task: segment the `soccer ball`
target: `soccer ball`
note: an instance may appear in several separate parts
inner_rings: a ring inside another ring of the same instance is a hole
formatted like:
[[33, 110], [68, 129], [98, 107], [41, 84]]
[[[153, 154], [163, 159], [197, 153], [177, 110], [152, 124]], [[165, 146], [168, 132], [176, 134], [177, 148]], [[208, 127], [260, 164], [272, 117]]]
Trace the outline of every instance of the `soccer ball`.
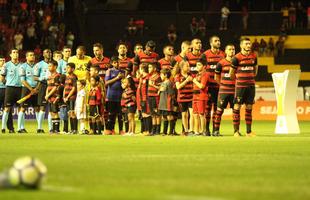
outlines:
[[14, 162], [13, 166], [9, 169], [8, 174], [8, 178], [9, 182], [13, 187], [24, 186], [28, 188], [39, 188], [47, 172], [47, 168], [46, 167], [39, 159], [27, 156], [18, 159]]

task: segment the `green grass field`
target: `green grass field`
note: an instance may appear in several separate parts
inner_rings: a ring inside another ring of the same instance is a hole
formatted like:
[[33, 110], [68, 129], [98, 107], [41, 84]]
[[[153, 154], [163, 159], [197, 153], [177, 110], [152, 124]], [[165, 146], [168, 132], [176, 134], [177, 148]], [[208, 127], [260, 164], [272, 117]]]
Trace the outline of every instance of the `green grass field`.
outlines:
[[[231, 121], [223, 121], [222, 132], [225, 136], [220, 138], [204, 137], [164, 137], [160, 136], [152, 137], [96, 136], [74, 135], [66, 135], [4, 134], [0, 134], [0, 168], [3, 169], [10, 166], [17, 157], [28, 155], [35, 156], [41, 159], [48, 167], [48, 177], [42, 189], [37, 191], [29, 190], [0, 190], [0, 199], [26, 199], [54, 199], [76, 200], [81, 199], [110, 199], [177, 200], [242, 200], [291, 199], [306, 200], [310, 199], [310, 122], [300, 122], [302, 134], [296, 135], [274, 135], [274, 122], [255, 122], [253, 128], [259, 137], [251, 138], [242, 137], [238, 138], [231, 137]], [[34, 131], [36, 125], [32, 122], [27, 122], [28, 130]], [[180, 133], [180, 123], [178, 127]]]

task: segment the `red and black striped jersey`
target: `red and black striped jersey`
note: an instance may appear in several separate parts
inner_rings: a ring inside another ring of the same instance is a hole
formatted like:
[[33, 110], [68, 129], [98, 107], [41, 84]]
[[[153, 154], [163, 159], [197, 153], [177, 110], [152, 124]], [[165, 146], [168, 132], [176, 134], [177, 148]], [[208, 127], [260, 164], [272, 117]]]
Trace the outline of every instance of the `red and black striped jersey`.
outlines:
[[204, 71], [205, 72], [197, 73], [195, 79], [205, 87], [202, 89], [200, 89], [194, 82], [193, 85], [193, 100], [208, 100], [208, 83], [210, 79], [209, 78], [209, 73]]
[[97, 87], [92, 87], [89, 92], [88, 97], [88, 104], [92, 106], [101, 105], [101, 98], [102, 100], [101, 90]]
[[215, 72], [219, 77], [220, 75], [220, 80], [219, 93], [222, 94], [234, 94], [235, 92], [235, 80], [232, 80], [229, 73], [231, 65], [231, 62], [226, 59], [223, 59], [219, 61], [215, 70]]
[[255, 84], [255, 76], [257, 64], [257, 56], [252, 52], [248, 55], [244, 55], [240, 52], [241, 53], [236, 54], [234, 58], [232, 60], [232, 69], [233, 67], [236, 71], [236, 87], [243, 87], [254, 86]]
[[183, 57], [179, 54], [173, 58], [171, 62], [171, 66], [174, 67], [177, 62], [180, 62], [186, 58], [184, 57]]
[[[192, 81], [188, 81], [185, 86], [179, 89], [178, 90], [177, 98], [177, 102], [191, 102], [193, 99], [193, 83]], [[176, 84], [177, 82], [181, 83], [185, 81], [188, 76], [191, 76], [189, 73], [187, 77], [185, 77], [181, 74], [177, 74], [179, 75], [176, 75], [175, 80]]]
[[[66, 75], [66, 78], [64, 88], [64, 96], [62, 97], [66, 98], [69, 94], [72, 89], [73, 88], [75, 87], [76, 89], [77, 80], [77, 76], [74, 74], [70, 74], [72, 75]], [[75, 100], [76, 98], [77, 91], [75, 88], [75, 92], [71, 95], [69, 99], [71, 100]]]
[[140, 78], [139, 85], [139, 86], [140, 92], [139, 90], [140, 96], [140, 101], [147, 101], [148, 86], [149, 76], [144, 76], [146, 77]]
[[100, 60], [99, 60], [95, 57], [93, 57], [90, 62], [91, 65], [95, 65], [99, 66], [99, 76], [104, 79], [106, 71], [110, 68], [110, 59], [108, 57], [104, 57]]
[[119, 68], [123, 70], [125, 70], [129, 67], [130, 67], [129, 63], [131, 62], [131, 59], [126, 57], [127, 58], [121, 59], [119, 57]]
[[167, 69], [171, 70], [173, 67], [171, 61], [172, 60], [167, 60], [164, 58], [163, 58], [158, 61], [160, 65], [160, 68], [163, 69]]
[[200, 51], [197, 55], [195, 55], [191, 52], [190, 52], [187, 54], [186, 55], [184, 59], [188, 61], [190, 66], [191, 73], [194, 74], [198, 73], [196, 68], [196, 64], [200, 59], [201, 55]]
[[[50, 75], [47, 80], [47, 92], [50, 93], [55, 87], [57, 88], [60, 84], [60, 74], [58, 73], [54, 73]], [[58, 94], [58, 90], [55, 90], [55, 92], [49, 96], [48, 101], [52, 104], [59, 95]]]
[[136, 92], [129, 87], [125, 89], [122, 94], [121, 105], [125, 107], [129, 107], [137, 105], [136, 104], [136, 97], [135, 99]]
[[150, 85], [151, 82], [153, 86], [154, 85], [158, 87], [160, 86], [161, 81], [160, 74], [156, 72], [155, 72], [151, 74], [149, 74], [149, 77], [148, 92], [147, 96], [159, 96], [158, 93], [158, 89]]
[[214, 78], [214, 75], [216, 67], [218, 62], [224, 58], [225, 58], [225, 53], [222, 51], [220, 49], [218, 53], [211, 52], [213, 51], [210, 49], [206, 51], [201, 55], [201, 61], [206, 67], [206, 71], [209, 72], [210, 78], [210, 80], [208, 86], [211, 87], [218, 87], [218, 85]]
[[154, 52], [149, 52], [151, 53], [147, 54], [144, 52], [140, 52], [135, 56], [134, 60], [134, 64], [135, 66], [139, 66], [140, 64], [145, 63], [150, 64], [157, 63], [159, 59], [159, 55], [158, 54]]

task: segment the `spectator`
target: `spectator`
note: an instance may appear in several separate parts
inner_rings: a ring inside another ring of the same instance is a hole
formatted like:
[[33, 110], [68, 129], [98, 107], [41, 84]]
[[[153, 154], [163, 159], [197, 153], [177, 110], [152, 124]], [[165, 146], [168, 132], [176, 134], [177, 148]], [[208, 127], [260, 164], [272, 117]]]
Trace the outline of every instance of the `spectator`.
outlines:
[[65, 17], [64, 16], [64, 12], [65, 4], [64, 0], [55, 0], [54, 2], [57, 8], [57, 10], [59, 18]]
[[271, 36], [268, 42], [268, 48], [267, 46], [268, 51], [268, 55], [270, 56], [274, 56], [274, 50], [275, 46], [274, 41], [272, 37]]
[[262, 38], [259, 45], [259, 56], [264, 56], [266, 52], [267, 46], [267, 45], [266, 41]]
[[5, 36], [5, 32], [3, 29], [0, 33], [0, 54], [3, 55], [4, 55], [5, 47], [5, 40], [6, 42]]
[[220, 30], [227, 30], [227, 25], [228, 19], [230, 12], [229, 8], [228, 7], [228, 3], [227, 1], [226, 5], [224, 5], [221, 9], [221, 17], [220, 26]]
[[206, 33], [206, 23], [204, 19], [205, 18], [201, 18], [198, 25], [198, 29], [201, 36], [202, 37], [204, 37]]
[[11, 28], [17, 29], [15, 28], [17, 28], [18, 20], [18, 12], [16, 8], [13, 8], [11, 11]]
[[290, 6], [288, 10], [289, 12], [289, 28], [291, 29], [296, 27], [296, 8], [294, 4], [294, 2], [290, 2]]
[[284, 44], [285, 38], [283, 37], [279, 37], [278, 41], [277, 41], [275, 46], [276, 48], [276, 56], [284, 56], [285, 48], [284, 49]]
[[75, 37], [73, 33], [71, 31], [69, 32], [68, 33], [66, 37], [66, 42], [67, 40], [66, 45], [69, 46], [71, 49], [73, 46]]
[[128, 34], [129, 36], [133, 36], [135, 35], [137, 31], [137, 27], [135, 23], [134, 18], [131, 17], [129, 21], [128, 20], [128, 24], [127, 28]]
[[174, 24], [172, 24], [168, 27], [168, 31], [167, 35], [169, 42], [169, 43], [173, 45], [177, 39], [177, 35], [176, 28]]
[[259, 43], [257, 39], [258, 38], [255, 38], [253, 43], [252, 44], [252, 49], [257, 55], [259, 48]]
[[310, 4], [307, 9], [307, 28], [310, 29]]
[[193, 17], [190, 24], [190, 30], [192, 34], [192, 36], [198, 35], [197, 34], [199, 30], [198, 27], [198, 23], [196, 19], [196, 17]]
[[13, 40], [14, 38], [14, 44], [16, 49], [21, 50], [23, 49], [23, 40], [24, 38], [21, 32], [19, 31], [17, 31], [16, 35], [15, 33]]
[[0, 0], [0, 10], [6, 10], [7, 4], [7, 0]]
[[248, 26], [248, 19], [249, 15], [248, 11], [247, 6], [243, 5], [245, 6], [242, 6], [242, 18], [243, 30], [247, 30]]
[[139, 19], [135, 21], [135, 24], [137, 28], [137, 32], [140, 32], [140, 35], [143, 35], [144, 33], [144, 27], [145, 21], [143, 19]]
[[34, 53], [37, 61], [40, 60], [41, 52], [42, 54], [41, 50], [40, 45], [36, 45], [35, 50], [34, 48]]
[[297, 28], [304, 28], [304, 9], [300, 1], [297, 3], [296, 14], [296, 22]]
[[289, 11], [287, 7], [286, 6], [281, 9], [282, 15], [282, 26], [284, 26], [284, 28], [288, 28], [289, 26]]

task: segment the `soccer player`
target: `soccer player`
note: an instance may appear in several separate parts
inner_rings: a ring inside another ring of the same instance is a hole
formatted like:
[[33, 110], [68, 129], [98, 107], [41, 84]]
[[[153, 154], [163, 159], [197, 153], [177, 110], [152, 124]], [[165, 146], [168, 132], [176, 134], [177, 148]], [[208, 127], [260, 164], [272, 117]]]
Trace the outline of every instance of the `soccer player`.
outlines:
[[219, 90], [217, 108], [215, 115], [214, 124], [214, 130], [213, 135], [216, 136], [220, 136], [220, 130], [221, 118], [225, 108], [226, 108], [229, 103], [231, 109], [233, 109], [233, 105], [235, 90], [235, 80], [230, 78], [229, 71], [231, 67], [231, 61], [235, 54], [235, 49], [234, 45], [230, 44], [225, 47], [225, 51], [226, 57], [218, 62], [215, 72], [215, 79], [219, 85]]
[[258, 71], [257, 64], [257, 56], [251, 50], [251, 42], [249, 38], [241, 38], [240, 44], [241, 52], [235, 55], [232, 59], [232, 65], [229, 73], [232, 79], [236, 76], [236, 86], [234, 104], [233, 114], [234, 126], [234, 135], [239, 136], [241, 135], [239, 131], [240, 121], [240, 109], [242, 104], [245, 104], [245, 114], [246, 128], [247, 136], [252, 137], [256, 135], [253, 133], [251, 128], [252, 122], [252, 105], [254, 104], [255, 92], [255, 77]]
[[123, 90], [122, 89], [121, 84], [121, 80], [124, 78], [125, 72], [119, 68], [118, 58], [116, 57], [112, 57], [111, 60], [111, 64], [113, 67], [107, 70], [105, 78], [105, 84], [107, 88], [107, 95], [106, 93], [107, 104], [108, 116], [108, 120], [105, 134], [113, 134], [114, 132], [114, 128], [116, 119], [116, 115], [118, 117], [119, 133], [120, 134], [124, 134], [123, 130], [123, 123], [121, 109], [121, 105], [120, 103]]
[[[137, 55], [141, 52], [143, 52], [143, 48], [142, 44], [138, 43], [136, 45], [135, 43], [134, 50], [134, 57], [132, 58], [131, 59], [129, 63], [128, 64], [128, 68], [132, 69], [132, 74], [134, 78], [136, 75], [137, 70], [138, 72], [138, 67], [134, 67], [134, 60]], [[140, 81], [136, 81], [136, 89], [138, 86], [138, 82]]]
[[[131, 63], [131, 59], [127, 57], [127, 53], [128, 51], [127, 47], [125, 43], [121, 43], [117, 45], [117, 49], [119, 62], [119, 67], [120, 69], [125, 71], [126, 73], [126, 77], [128, 73], [127, 72], [128, 67], [129, 63], [130, 61]], [[132, 72], [132, 69], [131, 70]]]
[[127, 117], [129, 122], [128, 126], [128, 130], [126, 133], [126, 135], [134, 135], [135, 133], [135, 114], [137, 106], [136, 105], [136, 96], [135, 98], [136, 91], [132, 89], [134, 87], [133, 83], [134, 84], [129, 78], [124, 78], [122, 81], [122, 88], [124, 89], [122, 94], [122, 98], [123, 106], [126, 110]]
[[89, 75], [88, 70], [88, 66], [87, 68], [89, 61], [90, 63], [91, 57], [86, 55], [86, 50], [85, 46], [78, 46], [76, 50], [76, 55], [69, 58], [68, 62], [71, 62], [75, 64], [75, 68], [74, 72], [75, 74], [78, 78], [78, 80], [87, 80]]
[[[5, 86], [6, 81], [4, 76], [0, 76], [0, 109], [4, 109], [5, 90], [6, 86], [6, 84]], [[9, 130], [13, 130], [13, 125], [12, 112], [9, 112], [8, 120], [7, 122], [7, 126]], [[5, 63], [5, 57], [1, 55], [0, 56], [0, 72], [1, 72], [3, 67]], [[5, 133], [5, 130], [1, 130], [4, 131]]]
[[99, 66], [99, 75], [102, 81], [103, 80], [105, 79], [106, 72], [110, 67], [110, 59], [107, 57], [106, 57], [103, 55], [104, 51], [103, 45], [100, 43], [96, 43], [94, 44], [93, 45], [93, 50], [94, 56], [90, 61], [88, 64], [88, 71], [91, 65], [93, 65]]
[[73, 63], [67, 63], [66, 69], [67, 73], [66, 75], [64, 91], [63, 95], [63, 99], [64, 103], [66, 103], [68, 111], [70, 122], [71, 132], [69, 133], [76, 134], [77, 134], [78, 124], [76, 123], [78, 123], [74, 110], [75, 106], [76, 94], [77, 91], [76, 86], [77, 80], [77, 76], [73, 73], [75, 69], [75, 64]]
[[59, 80], [59, 85], [57, 90], [57, 94], [58, 94], [57, 98], [59, 109], [59, 117], [62, 122], [63, 120], [63, 131], [64, 133], [68, 133], [68, 111], [67, 104], [64, 102], [63, 97], [65, 85], [66, 77], [66, 75], [62, 74], [61, 73]]
[[[174, 85], [170, 79], [171, 73], [171, 71], [167, 69], [162, 69], [160, 72], [160, 76], [162, 81], [160, 85], [159, 92], [160, 97], [159, 100], [159, 104], [158, 108], [163, 119], [166, 120], [170, 124], [169, 135], [175, 135], [175, 128], [176, 122], [174, 119], [174, 115], [175, 93]], [[167, 135], [168, 127], [164, 128], [163, 135]]]
[[[151, 40], [147, 42], [145, 46], [145, 50], [140, 52], [135, 56], [134, 61], [134, 68], [138, 68], [139, 67], [141, 63], [151, 64], [153, 63], [157, 63], [159, 59], [159, 55], [156, 53], [155, 52], [156, 43], [153, 41]], [[136, 71], [135, 69], [134, 71]]]
[[183, 131], [182, 135], [192, 135], [193, 133], [193, 111], [192, 107], [193, 93], [193, 76], [191, 75], [190, 66], [188, 62], [189, 61], [184, 60], [178, 63], [178, 67], [180, 68], [180, 73], [176, 75], [175, 80], [176, 85], [176, 89], [178, 90], [177, 98], [177, 102], [179, 103], [180, 110], [182, 113], [182, 124], [184, 128], [184, 133]]
[[209, 136], [209, 135], [206, 131], [206, 126], [205, 109], [207, 104], [208, 98], [208, 90], [209, 74], [205, 71], [204, 66], [200, 60], [196, 64], [197, 73], [195, 78], [193, 80], [193, 109], [194, 125], [194, 129], [195, 135], [202, 135]]
[[[49, 71], [48, 67], [51, 60], [51, 58], [52, 54], [50, 49], [45, 49], [43, 52], [43, 60], [37, 63], [34, 67], [34, 80], [38, 81], [39, 82], [38, 91], [38, 96], [37, 100], [38, 100], [37, 104], [40, 108], [37, 119], [38, 125], [37, 133], [44, 133], [44, 131], [42, 125], [44, 117], [45, 111], [45, 107], [47, 103], [47, 101], [45, 98], [47, 86], [47, 80], [49, 75]], [[49, 115], [48, 123], [49, 125], [49, 130], [53, 129], [52, 128], [51, 116]]]
[[183, 41], [181, 45], [181, 51], [178, 55], [174, 57], [172, 62], [172, 66], [175, 66], [176, 63], [181, 61], [185, 59], [186, 55], [190, 53], [191, 51], [191, 42], [186, 40], [187, 41]]
[[147, 102], [149, 106], [150, 112], [152, 119], [152, 130], [151, 134], [153, 135], [160, 134], [160, 122], [161, 124], [160, 116], [158, 110], [159, 96], [158, 91], [161, 81], [160, 75], [158, 72], [158, 68], [159, 68], [157, 64], [149, 64], [148, 67], [149, 76], [147, 90], [147, 96], [148, 102]]
[[151, 136], [152, 126], [152, 118], [150, 115], [150, 110], [147, 97], [148, 88], [149, 76], [148, 68], [148, 64], [145, 63], [145, 64], [140, 65], [139, 72], [140, 75], [138, 76], [140, 77], [139, 84], [139, 91], [136, 92], [139, 93], [140, 93], [140, 102], [141, 110], [142, 114], [143, 132], [142, 132], [144, 136]]
[[185, 59], [186, 60], [187, 60], [190, 66], [190, 73], [194, 75], [197, 73], [196, 64], [198, 60], [199, 60], [201, 55], [202, 43], [200, 39], [196, 38], [191, 41], [191, 45], [192, 51], [186, 54]]
[[83, 134], [87, 134], [88, 132], [85, 127], [86, 115], [86, 103], [87, 105], [86, 98], [86, 94], [85, 90], [86, 82], [85, 80], [79, 80], [81, 81], [77, 81], [77, 91], [78, 89], [75, 105], [75, 109], [74, 111], [79, 122], [80, 126], [80, 132]]
[[63, 59], [64, 61], [68, 63], [68, 61], [71, 56], [71, 52], [72, 52], [70, 47], [68, 46], [64, 46], [62, 51]]
[[[4, 110], [2, 118], [2, 133], [5, 133], [5, 131], [8, 119], [9, 113], [10, 113], [12, 108], [20, 98], [21, 96], [21, 86], [22, 86], [19, 75], [19, 72], [21, 64], [19, 61], [19, 53], [17, 49], [11, 49], [10, 53], [11, 61], [5, 63], [2, 68], [1, 73], [2, 78], [3, 80], [5, 76], [6, 84], [5, 94], [4, 105]], [[12, 125], [12, 129], [9, 130], [9, 133], [15, 133], [14, 128]]]
[[92, 76], [90, 79], [90, 83], [91, 87], [88, 96], [89, 94], [88, 100], [89, 110], [89, 114], [91, 121], [91, 134], [96, 134], [101, 135], [101, 127], [100, 110], [101, 98], [102, 98], [100, 89], [98, 88], [99, 80], [100, 82], [100, 77], [98, 76]]
[[214, 132], [214, 120], [215, 114], [217, 107], [217, 102], [218, 96], [219, 86], [215, 79], [214, 78], [215, 71], [217, 63], [222, 59], [226, 57], [224, 52], [220, 50], [220, 38], [217, 36], [211, 36], [209, 40], [210, 46], [211, 48], [207, 50], [201, 55], [201, 59], [202, 63], [206, 66], [206, 70], [209, 74], [210, 76], [210, 80], [208, 83], [208, 92], [210, 97], [206, 108], [206, 122], [207, 134], [210, 134], [210, 130], [209, 126], [210, 126], [211, 114], [212, 106], [213, 108], [213, 112], [212, 121], [213, 126], [212, 135], [215, 136], [217, 135]]
[[158, 61], [160, 65], [160, 68], [163, 69], [167, 69], [172, 70], [173, 66], [172, 64], [174, 53], [174, 47], [170, 45], [168, 45], [163, 48], [163, 52], [165, 57], [161, 59]]
[[58, 88], [60, 80], [60, 74], [56, 71], [58, 63], [56, 61], [52, 60], [49, 63], [48, 67], [50, 74], [47, 81], [47, 87], [46, 91], [45, 100], [48, 101], [49, 111], [51, 115], [52, 119], [52, 128], [50, 131], [51, 134], [60, 132], [59, 129], [60, 121], [58, 113], [59, 111], [59, 107], [57, 98], [58, 96]]
[[65, 74], [64, 75], [66, 74], [66, 68], [67, 62], [62, 59], [62, 55], [63, 56], [61, 51], [54, 51], [53, 54], [53, 60], [57, 61], [58, 63], [57, 72], [61, 74]]
[[37, 100], [38, 86], [37, 81], [34, 80], [34, 71], [35, 59], [35, 55], [33, 51], [30, 51], [26, 52], [26, 62], [22, 64], [19, 71], [19, 75], [21, 80], [22, 86], [21, 97], [26, 97], [29, 93], [33, 95], [27, 100], [21, 104], [20, 110], [18, 114], [18, 133], [28, 133], [25, 129], [25, 109], [30, 106], [34, 108], [36, 115], [37, 118], [39, 113], [39, 108], [37, 105]]

